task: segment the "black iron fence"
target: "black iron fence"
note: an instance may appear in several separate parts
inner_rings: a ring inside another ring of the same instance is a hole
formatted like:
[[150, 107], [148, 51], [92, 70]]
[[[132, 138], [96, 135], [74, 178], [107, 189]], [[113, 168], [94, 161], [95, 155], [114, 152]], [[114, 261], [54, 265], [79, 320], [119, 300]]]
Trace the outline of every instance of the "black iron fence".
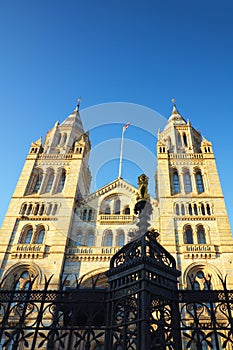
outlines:
[[76, 289], [66, 290], [64, 281], [58, 290], [50, 290], [51, 278], [45, 281], [43, 290], [33, 290], [33, 281], [29, 282], [27, 290], [0, 290], [0, 349], [16, 350], [25, 349], [57, 349], [98, 350], [175, 350], [188, 349], [192, 350], [221, 349], [233, 350], [233, 291], [227, 290], [226, 281], [222, 280], [222, 290], [212, 290], [211, 277], [205, 280], [205, 290], [196, 290], [195, 279], [190, 282], [190, 290], [177, 290], [177, 272], [174, 260], [159, 244], [152, 233], [148, 233], [141, 238], [125, 246], [112, 259], [110, 269], [107, 273], [109, 288], [98, 288], [98, 279], [94, 281], [90, 288], [82, 288], [82, 283], [77, 283]]

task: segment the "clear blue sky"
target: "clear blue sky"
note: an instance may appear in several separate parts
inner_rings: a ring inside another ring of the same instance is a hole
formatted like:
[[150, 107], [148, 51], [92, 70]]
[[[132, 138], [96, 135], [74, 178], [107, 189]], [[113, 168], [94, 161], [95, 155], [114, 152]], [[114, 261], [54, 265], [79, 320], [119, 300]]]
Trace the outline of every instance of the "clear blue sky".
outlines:
[[[171, 97], [176, 98], [179, 111], [186, 119], [190, 118], [193, 126], [200, 130], [208, 140], [212, 141], [231, 223], [233, 223], [232, 150], [232, 142], [233, 118], [232, 114], [233, 76], [233, 1], [212, 1], [126, 0], [91, 0], [29, 0], [2, 0], [0, 6], [0, 95], [1, 129], [0, 147], [2, 168], [1, 169], [0, 196], [1, 200], [0, 222], [5, 213], [31, 142], [44, 135], [58, 119], [62, 121], [74, 109], [77, 97], [82, 96], [82, 109], [103, 103], [116, 102], [135, 103], [149, 108], [168, 118], [171, 111]], [[133, 138], [133, 128], [127, 134]], [[150, 130], [156, 137], [157, 130]], [[145, 124], [150, 124], [150, 120], [145, 120]], [[119, 137], [119, 126], [116, 131]]]

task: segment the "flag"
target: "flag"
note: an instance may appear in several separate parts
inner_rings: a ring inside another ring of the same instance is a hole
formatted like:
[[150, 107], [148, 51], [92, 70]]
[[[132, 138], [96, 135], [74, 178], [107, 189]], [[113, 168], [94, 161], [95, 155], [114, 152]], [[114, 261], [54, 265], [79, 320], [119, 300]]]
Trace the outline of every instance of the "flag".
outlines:
[[123, 127], [123, 133], [124, 133], [126, 129], [130, 126], [131, 122], [127, 122]]

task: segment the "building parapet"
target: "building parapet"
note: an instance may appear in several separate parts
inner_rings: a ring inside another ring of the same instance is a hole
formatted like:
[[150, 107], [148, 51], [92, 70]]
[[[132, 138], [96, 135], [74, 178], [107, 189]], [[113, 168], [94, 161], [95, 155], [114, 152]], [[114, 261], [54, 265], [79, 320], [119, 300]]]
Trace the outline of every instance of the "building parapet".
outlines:
[[20, 244], [16, 244], [12, 246], [11, 251], [11, 257], [13, 258], [17, 258], [21, 259], [26, 258], [26, 259], [31, 258], [43, 258], [44, 254], [46, 250], [46, 245], [42, 244], [28, 244], [22, 243]]
[[73, 158], [73, 154], [41, 154], [38, 156], [38, 160], [39, 159], [45, 160], [50, 159], [48, 160], [53, 159], [59, 159], [57, 160], [63, 159], [61, 160], [66, 159], [71, 159]]
[[119, 247], [106, 247], [108, 246], [100, 247], [89, 247], [82, 246], [78, 247], [69, 247], [66, 253], [66, 260], [72, 260], [74, 259], [80, 261], [109, 261], [112, 256], [121, 248]]
[[169, 153], [169, 158], [172, 159], [201, 159], [199, 158], [203, 159], [204, 157], [202, 153], [195, 153], [189, 154], [183, 153], [177, 154]]
[[128, 215], [124, 214], [120, 215], [116, 214], [100, 214], [97, 219], [100, 223], [100, 224], [104, 225], [115, 224], [124, 224], [133, 222], [134, 218], [134, 215]]
[[182, 252], [185, 253], [184, 256], [184, 258], [197, 259], [210, 259], [218, 257], [217, 256], [217, 252], [218, 254], [220, 253], [219, 246], [206, 244], [188, 244], [181, 247]]

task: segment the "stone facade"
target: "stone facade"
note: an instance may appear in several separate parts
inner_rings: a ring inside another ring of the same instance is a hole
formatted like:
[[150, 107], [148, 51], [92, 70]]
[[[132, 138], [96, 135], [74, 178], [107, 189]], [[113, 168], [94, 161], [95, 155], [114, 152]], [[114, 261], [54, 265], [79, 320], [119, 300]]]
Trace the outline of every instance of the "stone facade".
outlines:
[[[60, 276], [67, 277], [66, 283], [71, 289], [75, 284], [75, 278], [81, 278], [87, 286], [92, 276], [101, 275], [100, 283], [107, 283], [103, 272], [108, 269], [110, 258], [121, 246], [138, 237], [140, 233], [138, 216], [134, 211], [135, 205], [145, 189], [136, 188], [120, 178], [90, 194], [91, 175], [88, 166], [90, 147], [89, 134], [84, 132], [78, 108], [61, 124], [57, 123], [47, 134], [43, 144], [41, 138], [32, 144], [2, 226], [0, 243], [1, 277], [5, 279], [5, 288], [12, 288], [15, 279], [22, 276], [20, 288], [24, 288], [28, 279], [37, 276], [37, 288], [42, 283], [43, 277], [53, 275], [53, 286], [57, 287]], [[189, 121], [185, 121], [174, 105], [172, 113], [164, 130], [158, 134], [157, 152], [158, 164], [156, 172], [156, 183], [157, 195], [156, 199], [148, 195], [146, 199], [150, 204], [152, 211], [150, 215], [150, 228], [159, 232], [159, 241], [176, 259], [178, 268], [181, 272], [180, 288], [188, 287], [190, 278], [198, 276], [197, 288], [206, 288], [203, 276], [212, 275], [213, 287], [218, 288], [218, 275], [223, 276], [228, 275], [229, 288], [233, 288], [233, 241], [211, 143], [204, 139], [199, 132], [194, 129]]]

